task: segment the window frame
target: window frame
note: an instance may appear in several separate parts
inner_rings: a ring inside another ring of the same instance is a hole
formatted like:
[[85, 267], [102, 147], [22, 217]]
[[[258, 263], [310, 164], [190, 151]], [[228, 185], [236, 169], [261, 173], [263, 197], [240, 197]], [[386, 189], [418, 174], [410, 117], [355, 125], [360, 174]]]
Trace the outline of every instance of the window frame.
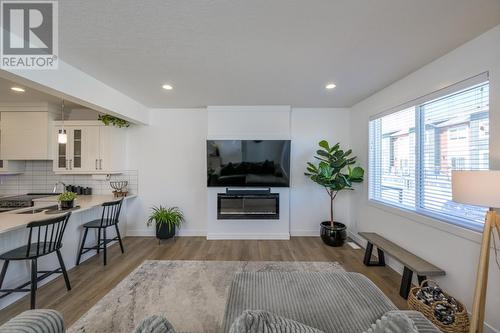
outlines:
[[[423, 163], [425, 140], [425, 122], [421, 108], [423, 104], [477, 85], [482, 84], [489, 83], [489, 73], [485, 72], [452, 85], [380, 113], [369, 118], [369, 128], [372, 121], [409, 108], [414, 108], [415, 116], [415, 201], [414, 207], [410, 207], [372, 198], [372, 195], [378, 190], [369, 188], [373, 178], [381, 179], [381, 175], [372, 175], [371, 157], [372, 151], [372, 145], [379, 146], [379, 144], [370, 142], [372, 137], [368, 135], [368, 182], [368, 192], [367, 190], [368, 201], [376, 205], [380, 205], [429, 218], [474, 231], [481, 232], [484, 227], [484, 223], [469, 219], [456, 217], [422, 208], [422, 181], [424, 176]], [[490, 110], [488, 109], [488, 126], [490, 124]], [[491, 142], [489, 127], [488, 127], [488, 142]], [[380, 154], [380, 150], [376, 154]]]

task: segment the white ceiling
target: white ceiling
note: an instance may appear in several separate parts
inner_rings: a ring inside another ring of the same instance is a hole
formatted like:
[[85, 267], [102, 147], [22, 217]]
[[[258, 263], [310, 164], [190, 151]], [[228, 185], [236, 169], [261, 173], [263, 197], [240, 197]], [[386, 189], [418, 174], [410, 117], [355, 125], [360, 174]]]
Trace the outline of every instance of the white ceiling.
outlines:
[[[67, 0], [59, 1], [60, 23], [60, 54], [62, 59], [149, 107], [194, 107], [210, 105], [283, 105], [318, 107], [343, 107], [352, 105], [500, 23], [500, 0], [264, 0]], [[338, 84], [332, 92], [323, 88], [328, 81]], [[160, 89], [163, 82], [174, 85], [173, 92]]]
[[[4, 105], [13, 104], [11, 105], [19, 104], [48, 103], [56, 105], [61, 105], [61, 98], [44, 93], [39, 91], [35, 89], [29, 88], [19, 84], [3, 78], [0, 78], [0, 104]], [[78, 104], [69, 101], [65, 101], [65, 108], [70, 109], [83, 109], [84, 107]], [[16, 92], [11, 90], [13, 86], [24, 88], [26, 92]]]

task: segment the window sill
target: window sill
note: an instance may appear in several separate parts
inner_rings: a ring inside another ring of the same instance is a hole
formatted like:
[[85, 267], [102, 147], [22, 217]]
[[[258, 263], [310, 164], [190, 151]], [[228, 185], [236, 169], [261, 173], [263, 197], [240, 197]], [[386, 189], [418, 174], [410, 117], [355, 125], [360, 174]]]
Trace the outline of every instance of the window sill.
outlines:
[[444, 232], [452, 234], [455, 236], [471, 241], [478, 244], [481, 244], [482, 236], [482, 231], [478, 231], [465, 228], [447, 221], [420, 214], [418, 212], [369, 199], [368, 204], [372, 207], [385, 211], [392, 214], [397, 215], [410, 220]]

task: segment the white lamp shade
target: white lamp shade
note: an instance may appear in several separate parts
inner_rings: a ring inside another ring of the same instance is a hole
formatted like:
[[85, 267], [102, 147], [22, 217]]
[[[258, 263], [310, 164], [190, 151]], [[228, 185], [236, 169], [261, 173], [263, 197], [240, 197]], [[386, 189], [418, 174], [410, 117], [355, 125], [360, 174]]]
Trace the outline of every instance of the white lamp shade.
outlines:
[[452, 171], [452, 193], [453, 201], [461, 203], [491, 208], [500, 208], [500, 170], [491, 170], [487, 171]]
[[67, 142], [67, 137], [66, 130], [62, 129], [60, 129], [58, 135], [58, 143], [62, 144], [66, 144]]

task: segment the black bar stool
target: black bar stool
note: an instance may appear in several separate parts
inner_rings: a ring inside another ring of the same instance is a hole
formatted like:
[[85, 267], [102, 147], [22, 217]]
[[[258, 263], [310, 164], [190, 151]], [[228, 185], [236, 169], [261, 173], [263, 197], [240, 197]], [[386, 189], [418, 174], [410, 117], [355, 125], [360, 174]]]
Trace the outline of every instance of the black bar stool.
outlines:
[[[123, 198], [119, 200], [108, 202], [102, 204], [103, 209], [101, 219], [95, 220], [84, 224], [83, 226], [85, 230], [77, 260], [76, 265], [80, 265], [81, 255], [95, 249], [98, 254], [102, 248], [104, 256], [103, 254], [104, 265], [107, 265], [107, 244], [113, 241], [118, 241], [121, 249], [121, 252], [124, 253], [124, 249], [120, 235], [118, 226], [120, 213], [123, 200]], [[90, 247], [85, 247], [85, 243], [89, 228], [90, 229], [97, 229], [98, 236], [97, 237], [97, 245]], [[107, 239], [106, 229], [114, 226], [117, 236], [111, 239]], [[102, 231], [102, 242], [101, 239], [101, 229]]]
[[[29, 232], [28, 242], [27, 246], [23, 246], [9, 251], [0, 255], [0, 260], [5, 260], [0, 275], [0, 299], [14, 292], [31, 292], [31, 309], [36, 308], [36, 292], [38, 282], [52, 274], [59, 273], [63, 274], [67, 290], [71, 290], [70, 283], [64, 262], [60, 252], [64, 232], [71, 213], [69, 213], [48, 219], [31, 222], [27, 225]], [[10, 261], [18, 261], [21, 260], [31, 260], [31, 281], [12, 289], [1, 289]], [[53, 253], [56, 252], [60, 267], [52, 271], [38, 271], [37, 266], [37, 259], [43, 256]], [[30, 289], [24, 288], [31, 284]]]

